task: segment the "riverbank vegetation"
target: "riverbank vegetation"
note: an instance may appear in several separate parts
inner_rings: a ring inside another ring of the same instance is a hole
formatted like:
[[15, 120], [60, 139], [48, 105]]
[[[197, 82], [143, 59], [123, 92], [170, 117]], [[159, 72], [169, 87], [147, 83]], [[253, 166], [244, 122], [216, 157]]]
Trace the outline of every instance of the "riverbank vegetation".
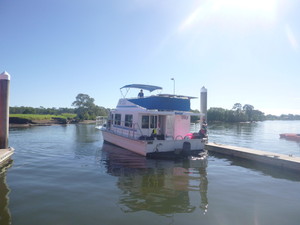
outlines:
[[[71, 104], [74, 108], [45, 108], [41, 106], [38, 108], [24, 106], [18, 107], [10, 107], [10, 118], [16, 118], [25, 119], [34, 121], [43, 120], [49, 120], [53, 119], [77, 122], [85, 120], [95, 120], [97, 116], [107, 116], [110, 109], [95, 105], [93, 97], [92, 99], [89, 95], [81, 93], [77, 95], [75, 101]], [[247, 104], [243, 105], [239, 103], [235, 103], [230, 110], [217, 107], [212, 107], [208, 110], [207, 114], [207, 118], [208, 122], [216, 121], [227, 122], [248, 122], [270, 120], [300, 120], [300, 115], [286, 114], [288, 115], [283, 114], [279, 116], [271, 115], [270, 114], [266, 115], [262, 112], [260, 110], [254, 109], [254, 106]], [[191, 122], [195, 122], [199, 121], [199, 117], [192, 115]], [[199, 113], [199, 110], [192, 110], [192, 112]]]
[[29, 120], [43, 120], [60, 119], [66, 119], [70, 120], [75, 118], [76, 116], [76, 114], [70, 113], [63, 113], [59, 115], [43, 114], [10, 114], [10, 118], [17, 118]]
[[101, 106], [99, 106], [95, 105], [94, 100], [94, 98], [91, 98], [89, 95], [80, 93], [76, 96], [76, 100], [71, 105], [75, 107], [74, 111], [77, 115], [77, 119], [82, 120], [95, 120], [97, 116], [107, 116], [109, 110]]
[[276, 120], [300, 120], [300, 115], [296, 115], [290, 114], [287, 115], [283, 114], [279, 116], [272, 115], [270, 114], [266, 115], [262, 111], [254, 109], [254, 106], [250, 105], [251, 104], [246, 104], [243, 106], [239, 103], [235, 103], [232, 108], [231, 110], [215, 107], [210, 108], [207, 113], [208, 122], [216, 121], [227, 122], [251, 122], [255, 121]]
[[108, 116], [108, 109], [94, 104], [94, 99], [89, 96], [85, 94], [78, 94], [75, 101], [72, 104], [73, 108], [57, 108], [53, 107], [51, 108], [46, 108], [42, 106], [38, 108], [30, 107], [26, 106], [14, 107], [10, 107], [10, 115], [11, 121], [22, 121], [26, 120], [31, 121], [53, 120], [54, 119], [59, 120], [63, 120], [75, 122], [86, 120], [95, 120], [97, 116]]

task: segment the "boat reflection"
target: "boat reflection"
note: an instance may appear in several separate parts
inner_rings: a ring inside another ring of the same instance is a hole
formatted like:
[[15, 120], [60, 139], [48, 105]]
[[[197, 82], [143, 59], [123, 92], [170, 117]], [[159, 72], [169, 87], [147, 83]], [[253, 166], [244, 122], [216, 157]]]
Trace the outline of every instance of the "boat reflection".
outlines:
[[6, 183], [6, 170], [12, 165], [12, 161], [10, 161], [7, 165], [1, 168], [0, 169], [0, 224], [3, 225], [7, 225], [11, 224], [11, 215], [8, 206], [9, 200], [8, 195], [10, 191]]
[[296, 137], [298, 138], [290, 138], [284, 137], [280, 137], [280, 140], [290, 142], [294, 142], [297, 146], [298, 150], [300, 150], [300, 138]]
[[208, 188], [208, 183], [206, 171], [207, 163], [207, 159], [193, 158], [178, 161], [160, 160], [151, 160], [133, 153], [109, 144], [104, 144], [102, 150], [102, 158], [109, 174], [119, 177], [117, 185], [122, 191], [119, 201], [120, 208], [125, 212], [135, 212], [144, 210], [163, 215], [169, 215], [175, 213], [188, 213], [200, 209], [202, 213], [206, 213], [208, 206], [207, 192]]

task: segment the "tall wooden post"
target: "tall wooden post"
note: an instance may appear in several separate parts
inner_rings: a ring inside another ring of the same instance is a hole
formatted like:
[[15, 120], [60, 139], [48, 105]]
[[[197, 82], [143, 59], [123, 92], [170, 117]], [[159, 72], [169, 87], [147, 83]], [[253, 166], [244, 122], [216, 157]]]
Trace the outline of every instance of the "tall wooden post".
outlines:
[[10, 75], [6, 72], [4, 72], [0, 74], [0, 149], [7, 149], [8, 147], [8, 141], [9, 121], [9, 91]]
[[203, 86], [201, 89], [200, 93], [201, 101], [200, 107], [200, 111], [202, 114], [200, 120], [201, 126], [203, 123], [203, 122], [207, 123], [207, 89]]

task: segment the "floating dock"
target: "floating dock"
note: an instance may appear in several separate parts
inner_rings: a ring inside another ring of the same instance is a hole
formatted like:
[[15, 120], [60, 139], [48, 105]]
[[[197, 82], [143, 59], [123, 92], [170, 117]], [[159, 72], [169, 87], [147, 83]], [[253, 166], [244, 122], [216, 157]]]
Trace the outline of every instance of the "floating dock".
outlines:
[[297, 157], [290, 155], [279, 154], [275, 153], [258, 150], [251, 149], [247, 148], [231, 146], [222, 144], [211, 143], [207, 143], [205, 149], [211, 152], [241, 158], [257, 162], [264, 164], [278, 167], [283, 169], [287, 169], [296, 171], [300, 171], [300, 157]]
[[13, 148], [10, 148], [6, 149], [0, 149], [0, 168], [6, 164], [10, 159], [14, 152], [14, 149]]

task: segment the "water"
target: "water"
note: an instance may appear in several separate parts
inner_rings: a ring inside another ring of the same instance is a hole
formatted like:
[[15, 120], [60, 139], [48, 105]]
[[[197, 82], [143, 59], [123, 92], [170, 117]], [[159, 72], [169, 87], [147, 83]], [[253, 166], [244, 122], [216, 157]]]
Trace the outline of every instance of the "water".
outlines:
[[279, 138], [279, 133], [300, 133], [300, 121], [265, 121], [265, 122], [233, 124], [227, 124], [217, 123], [210, 126], [210, 136], [209, 134], [210, 141], [218, 143], [226, 144], [236, 146], [252, 148], [254, 149], [279, 153], [288, 155], [292, 155], [300, 157], [300, 142]]
[[[277, 225], [300, 224], [300, 174], [293, 173], [250, 163], [246, 161], [210, 155], [207, 160], [193, 159], [177, 161], [149, 160], [114, 146], [103, 144], [101, 136], [93, 125], [70, 125], [66, 126], [57, 126], [10, 129], [10, 145], [15, 148], [12, 165], [0, 173], [0, 225], [12, 224], [16, 225], [53, 224], [57, 225], [96, 224], [114, 225], [151, 224], [218, 224], [242, 225], [264, 224]], [[210, 141], [215, 142], [289, 154], [300, 155], [299, 143], [278, 138], [280, 132], [299, 132], [300, 122], [267, 121], [262, 123], [233, 125], [213, 124], [209, 126]]]

